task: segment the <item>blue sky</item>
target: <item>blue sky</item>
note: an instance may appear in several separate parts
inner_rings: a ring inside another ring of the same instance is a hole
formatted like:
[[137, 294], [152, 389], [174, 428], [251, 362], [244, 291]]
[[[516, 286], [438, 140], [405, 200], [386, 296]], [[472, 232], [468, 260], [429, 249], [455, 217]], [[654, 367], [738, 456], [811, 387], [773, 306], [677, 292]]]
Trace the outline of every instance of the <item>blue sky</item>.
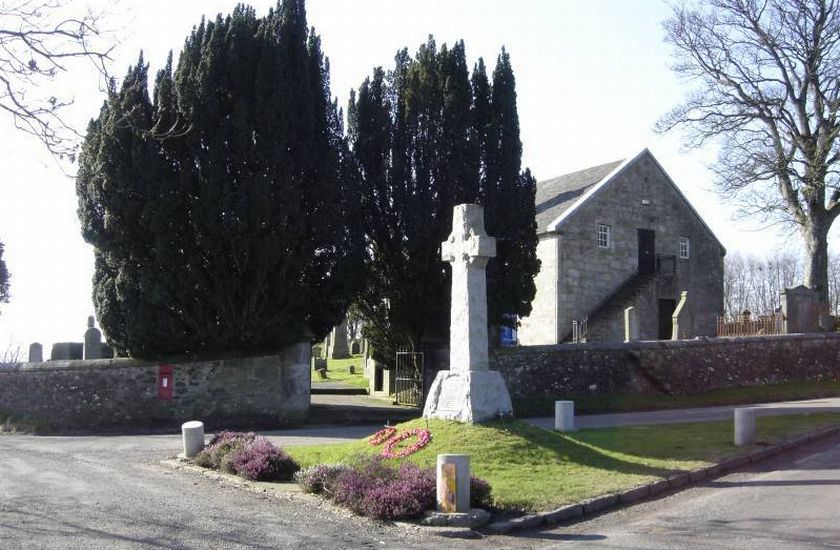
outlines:
[[[764, 254], [778, 248], [796, 248], [799, 242], [775, 230], [757, 231], [757, 223], [734, 219], [730, 206], [713, 193], [707, 164], [715, 160], [714, 146], [689, 152], [681, 151], [679, 135], [657, 136], [651, 130], [658, 117], [677, 104], [692, 84], [678, 81], [669, 69], [670, 49], [663, 41], [661, 23], [671, 11], [666, 3], [655, 0], [307, 0], [309, 21], [321, 36], [323, 49], [331, 62], [332, 91], [345, 106], [350, 92], [378, 65], [389, 67], [396, 51], [406, 45], [412, 52], [432, 33], [439, 44], [464, 39], [470, 64], [482, 55], [491, 71], [502, 45], [510, 52], [516, 77], [524, 163], [540, 179], [631, 156], [648, 146], [731, 253], [737, 251]], [[0, 238], [6, 245], [5, 259], [12, 274], [12, 303], [3, 306], [0, 322], [0, 353], [10, 344], [42, 341], [47, 355], [52, 341], [81, 341], [87, 316], [94, 313], [91, 299], [92, 251], [80, 238], [74, 184], [36, 142], [13, 130], [10, 120], [0, 115], [0, 163], [3, 175], [0, 202]], [[160, 67], [171, 48], [177, 53], [191, 27], [202, 17], [230, 11], [236, 2], [189, 0], [122, 0], [116, 3], [75, 1], [76, 5], [104, 9], [121, 42], [114, 54], [113, 72], [120, 77], [143, 49], [153, 71]], [[60, 93], [76, 98], [71, 115], [80, 129], [96, 114], [103, 97], [95, 74], [83, 66], [55, 84]], [[262, 15], [275, 1], [251, 2]]]

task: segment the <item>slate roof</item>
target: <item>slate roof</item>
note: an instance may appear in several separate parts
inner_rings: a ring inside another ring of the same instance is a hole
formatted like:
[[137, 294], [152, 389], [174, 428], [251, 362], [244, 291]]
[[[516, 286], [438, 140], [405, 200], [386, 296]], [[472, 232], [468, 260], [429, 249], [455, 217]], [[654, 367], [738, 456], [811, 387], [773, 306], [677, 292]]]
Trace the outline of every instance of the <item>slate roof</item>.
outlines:
[[538, 234], [546, 232], [549, 225], [568, 209], [589, 190], [601, 181], [623, 163], [623, 159], [616, 161], [567, 174], [537, 183], [536, 195], [535, 199], [537, 230]]

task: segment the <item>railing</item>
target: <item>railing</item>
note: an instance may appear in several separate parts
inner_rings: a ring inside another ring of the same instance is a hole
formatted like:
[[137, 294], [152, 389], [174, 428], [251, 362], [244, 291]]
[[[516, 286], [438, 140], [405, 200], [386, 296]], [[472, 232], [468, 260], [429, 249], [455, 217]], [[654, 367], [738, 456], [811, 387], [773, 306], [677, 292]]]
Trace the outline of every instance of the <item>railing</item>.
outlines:
[[397, 351], [396, 356], [395, 399], [398, 404], [418, 407], [422, 406], [424, 395], [423, 380], [424, 354], [420, 352]]
[[784, 318], [781, 313], [759, 316], [751, 316], [749, 313], [740, 315], [735, 320], [727, 320], [723, 317], [717, 317], [717, 336], [722, 337], [736, 337], [780, 334], [784, 334]]
[[674, 255], [657, 254], [656, 259], [656, 273], [662, 275], [673, 275], [676, 270], [676, 256]]
[[588, 328], [588, 318], [584, 317], [583, 319], [579, 320], [572, 320], [572, 343], [585, 343], [587, 338]]

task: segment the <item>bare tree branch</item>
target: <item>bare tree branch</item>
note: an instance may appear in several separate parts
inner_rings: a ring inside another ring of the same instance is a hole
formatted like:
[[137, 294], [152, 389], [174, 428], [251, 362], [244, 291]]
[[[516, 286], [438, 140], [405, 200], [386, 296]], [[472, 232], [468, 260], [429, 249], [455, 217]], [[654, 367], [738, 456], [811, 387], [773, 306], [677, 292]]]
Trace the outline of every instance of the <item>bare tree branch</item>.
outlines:
[[684, 130], [689, 148], [713, 141], [721, 147], [717, 164], [713, 168], [720, 193], [739, 201], [743, 213], [787, 221], [798, 227], [808, 254], [804, 276], [806, 285], [819, 291], [824, 300], [828, 300], [828, 269], [827, 233], [840, 212], [840, 117], [840, 0], [707, 0], [675, 7], [672, 17], [665, 22], [666, 39], [674, 48], [674, 72], [697, 86], [684, 102], [657, 121], [656, 131], [665, 132], [678, 128]]
[[80, 62], [90, 63], [108, 82], [107, 66], [115, 41], [101, 26], [100, 15], [75, 5], [72, 0], [0, 0], [0, 113], [6, 113], [16, 128], [37, 138], [54, 156], [74, 161], [82, 136], [67, 120], [65, 108], [73, 104], [73, 97], [63, 97], [55, 91], [55, 79]]

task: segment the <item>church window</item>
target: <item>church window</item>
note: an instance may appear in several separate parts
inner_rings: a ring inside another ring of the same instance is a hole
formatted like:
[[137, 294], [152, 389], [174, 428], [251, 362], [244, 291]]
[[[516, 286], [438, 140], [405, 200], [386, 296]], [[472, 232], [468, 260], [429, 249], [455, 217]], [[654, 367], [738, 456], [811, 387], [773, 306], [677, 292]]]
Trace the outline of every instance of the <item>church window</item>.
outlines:
[[690, 255], [690, 241], [688, 237], [684, 237], [680, 236], [679, 239], [679, 258], [684, 259], [689, 259]]
[[611, 244], [611, 226], [603, 224], [597, 224], [597, 239], [598, 247], [605, 248], [610, 248]]

